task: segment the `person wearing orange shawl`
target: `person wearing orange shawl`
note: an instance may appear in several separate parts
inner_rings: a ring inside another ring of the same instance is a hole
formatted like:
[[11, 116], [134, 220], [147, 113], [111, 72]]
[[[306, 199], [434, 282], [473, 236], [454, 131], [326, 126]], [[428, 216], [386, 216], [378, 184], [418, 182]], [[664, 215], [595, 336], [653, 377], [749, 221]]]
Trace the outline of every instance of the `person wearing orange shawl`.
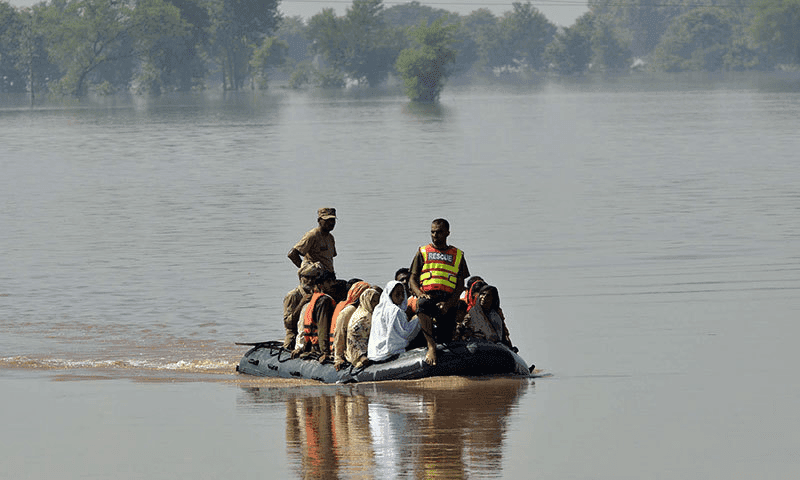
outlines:
[[346, 363], [345, 356], [347, 331], [350, 318], [356, 310], [359, 305], [359, 300], [362, 293], [370, 288], [370, 284], [363, 281], [359, 281], [352, 285], [348, 292], [347, 297], [344, 301], [338, 303], [333, 313], [330, 333], [332, 341], [334, 354], [334, 366], [338, 372]]
[[481, 277], [477, 276], [473, 276], [468, 280], [467, 284], [467, 288], [464, 293], [462, 299], [466, 304], [466, 311], [469, 311], [477, 302], [478, 298], [478, 293], [482, 287], [486, 285], [485, 281]]

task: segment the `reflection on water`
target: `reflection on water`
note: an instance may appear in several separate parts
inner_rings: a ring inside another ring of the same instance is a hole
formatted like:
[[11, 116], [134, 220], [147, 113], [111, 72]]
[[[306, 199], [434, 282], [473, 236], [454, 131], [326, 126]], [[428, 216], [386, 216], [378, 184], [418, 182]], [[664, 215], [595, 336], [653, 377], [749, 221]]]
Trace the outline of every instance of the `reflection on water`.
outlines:
[[402, 108], [402, 113], [424, 123], [433, 122], [437, 122], [445, 120], [449, 112], [448, 108], [438, 103], [434, 104], [424, 104], [410, 102]]
[[460, 378], [441, 378], [422, 381], [332, 387], [328, 386], [298, 388], [289, 390], [264, 387], [245, 387], [243, 403], [253, 407], [267, 407], [282, 403], [286, 404], [286, 431], [287, 463], [296, 466], [300, 478], [461, 478], [501, 471], [508, 418], [528, 388], [529, 380], [502, 378], [475, 380]]

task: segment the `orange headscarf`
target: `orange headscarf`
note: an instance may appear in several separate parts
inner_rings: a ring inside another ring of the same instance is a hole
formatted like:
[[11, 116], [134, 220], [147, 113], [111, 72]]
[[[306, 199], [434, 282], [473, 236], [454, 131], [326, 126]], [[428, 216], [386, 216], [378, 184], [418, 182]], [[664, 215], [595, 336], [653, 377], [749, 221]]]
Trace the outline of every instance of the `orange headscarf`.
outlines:
[[477, 303], [479, 291], [487, 284], [484, 282], [479, 280], [474, 282], [469, 288], [466, 293], [465, 298], [467, 306], [467, 311], [471, 310], [473, 306]]
[[363, 292], [370, 288], [370, 284], [363, 281], [359, 281], [352, 285], [349, 290], [346, 300], [338, 303], [333, 313], [331, 321], [331, 327], [330, 331], [332, 335], [335, 331], [336, 321], [341, 312], [346, 306], [354, 304], [360, 297]]

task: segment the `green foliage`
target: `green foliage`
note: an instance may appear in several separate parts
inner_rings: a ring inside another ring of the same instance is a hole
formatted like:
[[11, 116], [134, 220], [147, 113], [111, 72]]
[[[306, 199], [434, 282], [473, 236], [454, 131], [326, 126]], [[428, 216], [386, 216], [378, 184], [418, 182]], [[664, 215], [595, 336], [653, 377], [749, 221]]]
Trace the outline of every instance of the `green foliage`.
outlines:
[[290, 88], [297, 89], [301, 88], [305, 85], [309, 84], [311, 80], [311, 76], [313, 72], [313, 68], [310, 63], [305, 62], [294, 65], [295, 67], [290, 76], [288, 84]]
[[451, 16], [451, 13], [442, 9], [438, 9], [423, 5], [419, 2], [415, 0], [407, 3], [393, 6], [389, 8], [385, 9], [384, 18], [388, 25], [406, 28], [418, 25], [424, 20], [429, 23], [438, 19]]
[[[355, 0], [342, 17], [325, 8], [306, 23], [300, 17], [281, 19], [277, 9], [280, 0], [46, 0], [30, 8], [14, 8], [5, 0], [0, 0], [0, 92], [51, 92], [81, 96], [90, 91], [105, 93], [130, 90], [145, 93], [202, 88], [212, 66], [222, 74], [223, 89], [240, 89], [247, 83], [266, 88], [267, 75], [284, 74], [294, 89], [306, 85], [339, 88], [351, 82], [377, 86], [395, 69], [402, 67], [409, 95], [422, 101], [435, 101], [446, 78], [473, 69], [492, 73], [549, 69], [552, 73], [569, 75], [630, 68], [633, 53], [647, 56], [654, 68], [669, 71], [765, 68], [777, 62], [800, 64], [800, 0], [756, 0], [755, 7], [747, 0], [589, 0], [590, 10], [571, 26], [559, 30], [529, 2], [517, 2], [499, 18], [484, 8], [463, 16], [413, 1], [385, 9], [381, 0]], [[405, 26], [431, 28], [434, 23], [448, 32], [446, 48], [434, 49], [407, 34]]]
[[587, 12], [576, 20], [575, 24], [558, 33], [551, 44], [547, 47], [546, 56], [553, 71], [560, 74], [572, 75], [585, 73], [590, 70], [595, 71], [611, 71], [627, 69], [631, 64], [631, 52], [617, 36], [612, 28], [604, 20], [597, 18], [592, 12]]
[[705, 8], [701, 7], [677, 17], [669, 27], [653, 54], [653, 61], [655, 68], [669, 72], [692, 71], [716, 71], [737, 68], [752, 62], [750, 53], [743, 43], [735, 44], [737, 24], [735, 17], [725, 10]]
[[630, 47], [635, 56], [642, 57], [652, 52], [661, 41], [671, 23], [678, 17], [685, 14], [694, 9], [705, 6], [723, 10], [734, 16], [744, 15], [751, 5], [751, 0], [660, 0], [656, 3], [651, 0], [589, 0], [590, 11], [617, 30], [620, 36]]
[[164, 89], [172, 89], [180, 91], [188, 91], [202, 87], [208, 70], [204, 53], [208, 45], [209, 32], [211, 21], [203, 0], [164, 0], [179, 9], [180, 16], [187, 29], [162, 36], [156, 40], [147, 55], [147, 67], [150, 71], [143, 71], [137, 76], [140, 85], [148, 84], [152, 86], [148, 91], [155, 93]]
[[553, 70], [559, 73], [568, 75], [581, 74], [588, 70], [592, 55], [592, 39], [594, 28], [594, 17], [590, 14], [585, 14], [573, 25], [556, 34], [554, 40], [547, 46], [545, 55]]
[[264, 39], [261, 46], [254, 51], [250, 64], [254, 74], [254, 81], [259, 89], [267, 89], [267, 73], [270, 68], [277, 67], [285, 63], [289, 47], [287, 42], [280, 40], [275, 37], [269, 37]]
[[[499, 20], [491, 11], [485, 8], [481, 8], [472, 12], [461, 19], [461, 25], [456, 36], [462, 39], [458, 49], [457, 64], [475, 66], [480, 70], [492, 68], [492, 45], [499, 28], [498, 24]], [[457, 70], [464, 70], [463, 66], [458, 66]]]
[[424, 20], [416, 27], [409, 30], [409, 34], [416, 43], [415, 47], [403, 50], [398, 57], [396, 67], [404, 81], [406, 93], [411, 100], [426, 103], [432, 103], [438, 100], [440, 94], [447, 76], [447, 65], [455, 62], [456, 52], [452, 47], [453, 35], [457, 29], [456, 25], [444, 25], [443, 19], [438, 19], [430, 25], [426, 25]]
[[288, 50], [286, 54], [287, 63], [292, 66], [307, 60], [309, 56], [310, 43], [306, 35], [307, 27], [301, 16], [295, 16], [293, 17], [284, 17], [281, 22], [279, 27], [275, 34], [277, 38], [285, 42], [288, 46]]
[[[78, 97], [86, 95], [90, 75], [104, 66], [111, 68], [115, 64], [121, 68], [104, 72], [106, 77], [111, 77], [119, 84], [120, 78], [116, 74], [121, 75], [123, 81], [130, 78], [130, 60], [135, 57], [144, 56], [161, 36], [183, 31], [184, 26], [176, 7], [166, 4], [161, 0], [147, 0], [110, 2], [106, 0], [67, 0], [63, 3], [49, 5], [41, 11], [42, 28], [47, 37], [49, 55], [65, 72], [55, 90]], [[94, 83], [103, 83], [108, 78], [93, 78]]]
[[800, 64], [800, 0], [759, 0], [755, 6], [756, 14], [752, 27], [756, 39], [769, 50], [773, 57], [778, 61]]
[[280, 23], [280, 17], [278, 11], [278, 0], [211, 0], [210, 8], [214, 38], [212, 51], [221, 62], [223, 74], [223, 88], [237, 90], [243, 87], [246, 78], [249, 73], [250, 59], [255, 46], [265, 37], [271, 35]]
[[345, 76], [341, 71], [331, 68], [327, 68], [323, 69], [313, 69], [314, 82], [318, 87], [325, 88], [343, 88], [346, 84]]
[[372, 86], [376, 86], [387, 78], [399, 51], [403, 48], [404, 38], [400, 29], [389, 27], [384, 18], [384, 8], [381, 0], [354, 0], [344, 17], [337, 17], [332, 9], [326, 9], [309, 20], [308, 38], [312, 41], [312, 53], [321, 55], [332, 68], [341, 71], [351, 79]]
[[3, 1], [0, 5], [0, 92], [24, 92], [27, 82], [27, 74], [22, 57], [23, 37], [26, 31], [25, 18], [7, 3]]
[[596, 18], [594, 22], [594, 27], [592, 35], [592, 57], [593, 69], [600, 71], [621, 71], [630, 68], [632, 61], [632, 53], [625, 42], [621, 39], [616, 30], [606, 20]]
[[522, 67], [533, 70], [542, 69], [545, 65], [544, 53], [546, 47], [552, 40], [556, 32], [556, 27], [540, 12], [529, 2], [525, 3], [513, 2], [513, 11], [505, 13], [495, 25], [487, 25], [480, 33], [480, 49], [481, 64], [488, 68], [495, 69], [506, 69]]

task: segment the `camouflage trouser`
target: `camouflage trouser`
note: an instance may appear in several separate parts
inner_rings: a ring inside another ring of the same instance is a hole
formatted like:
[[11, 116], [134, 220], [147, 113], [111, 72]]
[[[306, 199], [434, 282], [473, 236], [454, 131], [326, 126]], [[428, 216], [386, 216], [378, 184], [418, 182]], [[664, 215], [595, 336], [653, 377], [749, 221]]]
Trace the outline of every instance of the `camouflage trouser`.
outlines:
[[297, 333], [293, 332], [287, 330], [285, 337], [284, 343], [283, 344], [283, 348], [290, 350], [293, 350], [296, 342]]
[[286, 349], [293, 350], [295, 346], [296, 339], [298, 334], [297, 329], [297, 325], [290, 316], [288, 319], [284, 318], [284, 324], [286, 332], [283, 347]]

